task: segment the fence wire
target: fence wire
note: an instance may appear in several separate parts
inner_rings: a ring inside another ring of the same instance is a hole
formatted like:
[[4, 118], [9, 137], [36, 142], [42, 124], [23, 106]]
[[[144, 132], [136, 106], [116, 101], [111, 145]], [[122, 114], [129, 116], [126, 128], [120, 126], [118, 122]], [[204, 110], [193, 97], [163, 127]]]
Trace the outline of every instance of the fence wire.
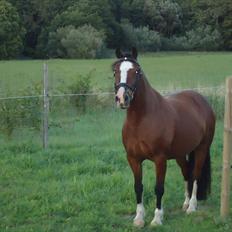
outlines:
[[[187, 88], [179, 88], [167, 89], [159, 90], [157, 91], [164, 95], [169, 94], [174, 94], [182, 91], [191, 90], [199, 92], [205, 92], [207, 93], [213, 90], [218, 90], [216, 91], [223, 90], [224, 90], [224, 86], [208, 86], [210, 87], [205, 87]], [[63, 97], [82, 96], [93, 96], [108, 95], [112, 95], [116, 94], [112, 91], [113, 92], [98, 92], [80, 93], [70, 93], [52, 94], [47, 95], [50, 97]], [[29, 95], [27, 96], [10, 96], [0, 97], [0, 100], [12, 100], [19, 99], [38, 98], [42, 98], [46, 95]]]
[[[48, 141], [59, 139], [56, 134], [57, 132], [59, 134], [59, 138], [65, 137], [65, 133], [69, 134], [73, 129], [76, 134], [74, 128], [81, 123], [79, 122], [85, 121], [98, 120], [102, 130], [104, 122], [107, 118], [116, 117], [114, 112], [121, 117], [120, 114], [124, 114], [115, 110], [114, 93], [113, 91], [92, 92], [86, 93], [58, 93], [51, 89], [49, 95], [49, 119], [48, 121], [49, 137]], [[42, 143], [41, 139], [44, 117], [44, 94], [33, 95], [3, 96], [0, 97], [0, 144], [3, 144], [3, 137], [15, 138], [20, 141], [28, 139], [39, 141], [40, 147]], [[212, 106], [219, 120], [224, 118], [224, 98], [225, 88], [222, 84], [221, 86], [213, 86], [190, 88], [157, 89], [158, 92], [165, 96], [177, 93], [186, 90], [194, 90], [204, 95]], [[49, 142], [49, 146], [54, 143]], [[85, 129], [88, 130], [89, 126]]]

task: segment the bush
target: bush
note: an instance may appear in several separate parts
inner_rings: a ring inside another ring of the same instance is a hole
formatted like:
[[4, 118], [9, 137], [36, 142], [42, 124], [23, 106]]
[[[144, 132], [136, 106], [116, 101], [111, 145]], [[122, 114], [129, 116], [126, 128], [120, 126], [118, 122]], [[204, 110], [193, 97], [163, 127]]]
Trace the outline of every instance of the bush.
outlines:
[[[90, 92], [91, 88], [91, 86], [92, 72], [91, 72], [85, 76], [79, 76], [76, 82], [75, 81], [72, 85], [68, 86], [68, 90], [72, 93], [70, 94], [86, 94]], [[78, 111], [83, 113], [86, 112], [87, 95], [81, 95], [77, 96], [71, 96], [70, 98], [70, 102]]]
[[95, 58], [96, 56], [103, 47], [104, 43], [104, 36], [102, 32], [98, 31], [90, 25], [85, 25], [80, 27], [76, 28], [72, 26], [68, 26], [60, 28], [55, 32], [51, 33], [50, 32], [48, 46], [49, 55], [53, 57], [57, 57], [78, 58]]
[[171, 38], [164, 38], [164, 37], [161, 39], [162, 43], [162, 50], [169, 51], [181, 51], [190, 50], [190, 48], [187, 38], [185, 36], [179, 37], [174, 36]]
[[215, 113], [217, 120], [222, 120], [223, 122], [224, 116], [225, 99], [224, 95], [210, 94], [212, 95], [208, 95], [207, 98], [208, 101], [212, 107]]
[[125, 46], [128, 47], [134, 46], [138, 48], [141, 51], [155, 51], [159, 50], [161, 46], [161, 42], [159, 33], [155, 31], [149, 30], [148, 27], [142, 27], [134, 28], [131, 23], [126, 23], [122, 25], [123, 30], [125, 39]]
[[18, 110], [18, 105], [20, 104], [20, 100], [18, 99], [10, 99], [8, 100], [1, 100], [0, 103], [0, 131], [4, 134], [9, 138], [10, 138], [13, 132], [14, 128], [18, 126], [19, 124], [20, 118]]
[[208, 51], [212, 51], [220, 49], [222, 42], [220, 33], [216, 29], [212, 30], [213, 29], [209, 26], [204, 26], [206, 27], [199, 27], [195, 29], [188, 31], [185, 36], [178, 37], [174, 36], [170, 39], [166, 38], [162, 38], [162, 50], [184, 51], [189, 50]]
[[221, 44], [221, 36], [218, 30], [214, 29], [214, 30], [209, 26], [202, 26], [195, 29], [196, 30], [191, 30], [186, 33], [186, 36], [189, 44], [192, 50], [199, 50], [208, 51], [217, 50], [220, 48]]
[[[12, 136], [14, 129], [22, 127], [28, 127], [34, 129], [39, 130], [41, 125], [41, 99], [36, 97], [35, 98], [15, 99], [8, 99], [0, 101], [0, 131], [4, 134], [9, 138]], [[41, 84], [35, 84], [30, 87], [20, 92], [20, 95], [27, 96], [36, 95], [40, 95], [42, 90]], [[12, 96], [13, 94], [9, 92], [7, 95]]]
[[[42, 99], [37, 97], [32, 97], [34, 98], [27, 98], [22, 101], [21, 105], [19, 105], [20, 108], [19, 113], [20, 111], [21, 122], [21, 126], [31, 127], [32, 128], [38, 130], [40, 130], [41, 126], [41, 118], [42, 114], [41, 110], [42, 104]], [[28, 87], [21, 92], [21, 95], [28, 96], [36, 96], [41, 95], [42, 91], [42, 85], [39, 81], [38, 83], [33, 83]]]

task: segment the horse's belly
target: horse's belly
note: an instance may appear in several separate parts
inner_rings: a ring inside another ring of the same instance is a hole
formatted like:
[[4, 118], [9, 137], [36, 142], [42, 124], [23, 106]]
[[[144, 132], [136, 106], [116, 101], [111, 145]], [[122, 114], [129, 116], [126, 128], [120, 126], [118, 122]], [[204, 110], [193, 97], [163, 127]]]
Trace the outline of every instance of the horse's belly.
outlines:
[[200, 133], [197, 133], [193, 131], [192, 130], [190, 134], [187, 130], [185, 132], [178, 134], [173, 138], [173, 141], [170, 150], [170, 154], [174, 156], [183, 155], [185, 155], [189, 153], [195, 149], [200, 143], [202, 139], [202, 138], [200, 135]]

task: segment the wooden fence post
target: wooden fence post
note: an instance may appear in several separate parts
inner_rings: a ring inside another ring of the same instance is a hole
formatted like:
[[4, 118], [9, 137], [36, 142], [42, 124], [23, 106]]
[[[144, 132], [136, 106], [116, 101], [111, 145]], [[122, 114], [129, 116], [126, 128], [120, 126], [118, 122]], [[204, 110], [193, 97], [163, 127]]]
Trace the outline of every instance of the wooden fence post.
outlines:
[[49, 110], [49, 100], [48, 83], [48, 65], [45, 63], [44, 62], [43, 69], [43, 148], [46, 149], [47, 149], [48, 145], [48, 128], [49, 124], [48, 120]]
[[221, 204], [220, 213], [223, 218], [224, 218], [229, 215], [230, 207], [230, 177], [231, 167], [232, 145], [232, 77], [231, 77], [226, 80], [225, 95], [225, 105], [224, 126], [224, 133], [223, 154], [223, 166], [222, 173], [221, 194]]

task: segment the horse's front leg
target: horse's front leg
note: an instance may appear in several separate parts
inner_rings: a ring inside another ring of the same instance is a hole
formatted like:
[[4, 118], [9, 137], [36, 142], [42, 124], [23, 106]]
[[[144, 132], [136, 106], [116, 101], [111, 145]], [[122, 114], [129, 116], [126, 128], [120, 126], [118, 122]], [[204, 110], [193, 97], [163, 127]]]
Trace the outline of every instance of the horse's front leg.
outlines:
[[164, 193], [164, 185], [166, 170], [166, 164], [167, 160], [165, 156], [164, 155], [160, 155], [156, 157], [155, 156], [154, 163], [155, 161], [156, 173], [156, 183], [155, 187], [156, 201], [156, 207], [153, 220], [152, 219], [151, 226], [153, 226], [162, 225], [163, 215], [163, 211], [161, 201], [162, 203], [162, 197]]
[[138, 160], [128, 155], [127, 158], [134, 175], [134, 188], [136, 196], [137, 204], [136, 215], [134, 219], [134, 226], [138, 227], [142, 227], [144, 226], [144, 222], [145, 212], [142, 200], [143, 185], [142, 184], [142, 166], [141, 161]]

